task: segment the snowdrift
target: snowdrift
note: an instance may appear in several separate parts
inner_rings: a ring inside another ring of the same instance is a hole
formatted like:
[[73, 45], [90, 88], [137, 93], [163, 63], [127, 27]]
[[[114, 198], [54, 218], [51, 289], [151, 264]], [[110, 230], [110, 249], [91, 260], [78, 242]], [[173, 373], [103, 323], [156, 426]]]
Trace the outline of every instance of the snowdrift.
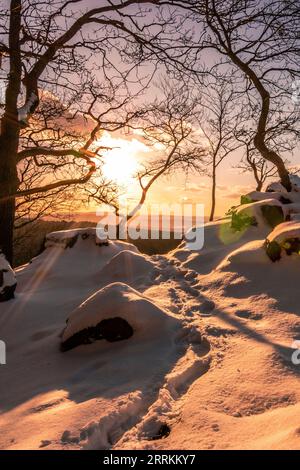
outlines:
[[99, 280], [103, 283], [109, 283], [112, 281], [120, 281], [125, 282], [130, 285], [135, 285], [139, 281], [143, 281], [145, 282], [150, 279], [152, 273], [155, 268], [155, 264], [147, 256], [128, 250], [124, 250], [118, 253], [108, 261], [99, 274]]
[[104, 242], [98, 239], [95, 228], [84, 228], [50, 233], [46, 238], [44, 245], [44, 249], [41, 254], [32, 260], [30, 264], [26, 266], [26, 270], [20, 270], [18, 278], [22, 289], [26, 284], [39, 283], [39, 289], [46, 290], [58, 289], [57, 295], [59, 295], [59, 291], [73, 290], [75, 297], [74, 285], [80, 286], [79, 295], [85, 288], [85, 293], [82, 300], [102, 286], [101, 281], [103, 274], [103, 268], [113, 257], [124, 250], [137, 253], [137, 249], [134, 245], [120, 241], [109, 241]]
[[149, 300], [127, 285], [122, 283], [114, 283], [105, 287], [97, 292], [83, 303], [71, 313], [67, 320], [67, 326], [62, 336], [62, 346], [63, 350], [67, 350], [85, 342], [103, 338], [113, 341], [127, 339], [134, 334], [136, 340], [143, 340], [160, 335], [169, 334], [180, 327], [180, 322], [155, 305]]

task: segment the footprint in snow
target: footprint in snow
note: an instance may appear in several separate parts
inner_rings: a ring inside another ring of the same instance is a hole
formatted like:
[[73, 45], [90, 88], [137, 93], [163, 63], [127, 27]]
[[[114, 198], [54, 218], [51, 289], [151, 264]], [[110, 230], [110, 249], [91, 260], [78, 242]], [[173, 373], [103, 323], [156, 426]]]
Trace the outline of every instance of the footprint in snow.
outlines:
[[199, 307], [200, 314], [205, 315], [210, 315], [211, 313], [215, 308], [215, 304], [214, 302], [209, 300], [205, 300]]
[[263, 316], [262, 314], [257, 314], [250, 312], [247, 310], [239, 310], [235, 312], [235, 315], [240, 318], [254, 320], [260, 320], [264, 317]]

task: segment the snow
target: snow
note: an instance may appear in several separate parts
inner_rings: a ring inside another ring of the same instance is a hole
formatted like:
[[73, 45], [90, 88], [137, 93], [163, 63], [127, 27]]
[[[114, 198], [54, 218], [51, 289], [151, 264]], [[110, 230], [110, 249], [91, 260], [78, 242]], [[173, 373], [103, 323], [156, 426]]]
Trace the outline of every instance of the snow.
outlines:
[[13, 296], [17, 281], [14, 272], [5, 257], [3, 253], [0, 252], [0, 302], [3, 301], [10, 300]]
[[111, 258], [103, 268], [101, 274], [100, 273], [102, 283], [105, 279], [108, 283], [112, 281], [123, 281], [130, 285], [135, 285], [136, 282], [144, 280], [145, 282], [150, 279], [154, 269], [155, 269], [155, 264], [148, 257], [129, 250], [123, 250]]
[[282, 196], [282, 192], [270, 192], [268, 193], [256, 191], [252, 191], [252, 192], [247, 193], [245, 197], [253, 202], [259, 201], [263, 201], [267, 199], [273, 199], [280, 200], [280, 199]]
[[279, 182], [273, 182], [269, 184], [266, 189], [268, 193], [269, 192], [273, 192], [286, 193], [286, 190], [284, 186]]
[[[256, 217], [257, 224], [239, 231], [232, 229], [230, 216], [204, 226], [205, 244], [202, 250], [191, 250], [186, 241], [166, 256], [143, 256], [132, 244], [116, 241], [99, 242], [94, 228], [52, 233], [47, 238], [44, 251], [29, 264], [15, 271], [18, 283], [15, 299], [0, 304], [0, 322], [1, 340], [7, 344], [6, 365], [1, 365], [0, 408], [0, 427], [6, 431], [0, 437], [1, 449], [291, 449], [299, 449], [299, 423], [300, 401], [299, 368], [292, 360], [300, 333], [299, 307], [300, 297], [298, 282], [300, 265], [300, 256], [283, 256], [279, 263], [273, 263], [266, 254], [266, 240], [282, 243], [287, 239], [298, 237], [300, 232], [299, 192], [295, 189], [289, 195], [292, 204], [282, 204], [277, 193], [262, 193], [256, 202], [241, 206], [237, 210]], [[133, 335], [115, 343], [104, 340], [79, 345], [66, 352], [60, 352], [60, 344], [80, 332], [115, 316], [126, 320], [133, 328]], [[272, 229], [262, 216], [261, 206], [272, 205], [282, 208], [294, 220], [285, 222]], [[5, 258], [0, 257], [0, 267], [8, 268]], [[162, 429], [169, 430], [162, 439], [158, 439]]]
[[79, 228], [62, 231], [54, 232], [49, 233], [46, 237], [45, 243], [45, 247], [47, 248], [55, 246], [60, 247], [65, 249], [74, 245], [78, 242], [81, 243], [86, 240], [90, 241], [96, 245], [103, 245], [105, 241], [98, 238], [96, 229], [92, 227], [93, 228], [85, 228], [81, 229]]
[[31, 93], [31, 94], [26, 102], [18, 111], [18, 121], [24, 125], [27, 125], [28, 121], [28, 119], [32, 111], [32, 109], [36, 102], [38, 102], [38, 97], [35, 93]]
[[174, 329], [179, 328], [179, 322], [157, 307], [149, 300], [140, 295], [137, 291], [122, 283], [114, 283], [106, 286], [94, 294], [71, 313], [67, 321], [67, 326], [62, 337], [63, 342], [79, 331], [89, 327], [95, 326], [103, 320], [112, 318], [116, 316], [123, 318], [131, 325], [134, 330], [135, 339], [144, 340], [152, 336], [156, 336], [158, 332], [161, 334], [170, 334]]
[[298, 192], [300, 192], [300, 176], [296, 175], [290, 175], [290, 180], [292, 185], [293, 191]]
[[299, 238], [300, 240], [300, 222], [292, 221], [291, 222], [287, 222], [279, 225], [269, 234], [267, 238], [270, 242], [275, 241], [279, 243], [280, 244], [284, 242], [285, 240], [293, 238]]
[[[273, 191], [285, 194], [292, 194], [287, 192], [286, 190], [280, 182], [273, 182], [267, 186], [267, 191]], [[291, 174], [289, 175], [292, 188], [292, 193], [296, 193], [300, 192], [300, 176]]]
[[[52, 234], [47, 237], [45, 250], [29, 264], [17, 270], [18, 286], [15, 300], [1, 305], [0, 325], [1, 339], [7, 344], [7, 364], [1, 368], [1, 381], [0, 396], [1, 410], [0, 425], [6, 429], [0, 440], [0, 448], [20, 449], [45, 448], [50, 449], [109, 448], [129, 429], [144, 416], [155, 402], [168, 374], [173, 371], [174, 390], [178, 388], [177, 397], [170, 399], [169, 408], [180, 398], [180, 383], [184, 381], [184, 386], [194, 379], [193, 369], [201, 373], [197, 360], [202, 358], [205, 340], [198, 331], [198, 325], [193, 325], [191, 320], [155, 303], [159, 298], [151, 294], [151, 288], [155, 283], [155, 277], [177, 271], [162, 257], [150, 259], [139, 254], [134, 246], [124, 242], [110, 241], [108, 245], [97, 245], [94, 230], [86, 229]], [[79, 329], [111, 315], [125, 317], [132, 325], [135, 333], [128, 340], [112, 343], [101, 341], [82, 345], [63, 353], [59, 350], [61, 342]], [[122, 277], [123, 272], [133, 285], [115, 281], [115, 277]], [[125, 274], [128, 262], [132, 276]], [[77, 240], [70, 245], [64, 240]], [[125, 264], [118, 269], [118, 260]], [[191, 355], [193, 344], [195, 351]]]

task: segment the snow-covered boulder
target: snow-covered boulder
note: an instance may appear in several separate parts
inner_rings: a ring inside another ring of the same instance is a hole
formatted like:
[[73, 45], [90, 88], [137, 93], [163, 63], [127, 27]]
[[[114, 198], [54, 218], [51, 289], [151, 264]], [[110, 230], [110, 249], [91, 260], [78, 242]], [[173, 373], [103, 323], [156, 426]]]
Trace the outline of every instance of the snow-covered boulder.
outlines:
[[[109, 242], [104, 243], [98, 239], [95, 228], [84, 228], [51, 233], [46, 237], [44, 250], [36, 257], [32, 261], [26, 269], [26, 279], [30, 276], [39, 277], [40, 288], [46, 290], [51, 289], [55, 286], [61, 289], [60, 295], [64, 296], [63, 291], [70, 289], [73, 293], [73, 297], [79, 297], [77, 305], [84, 300], [91, 294], [105, 285], [114, 281], [107, 276], [104, 267], [116, 255], [124, 250], [137, 253], [138, 249], [132, 244], [122, 241], [109, 240]], [[80, 286], [79, 290], [73, 286]]]
[[16, 278], [13, 270], [2, 252], [0, 252], [0, 302], [7, 301], [14, 298], [14, 294], [17, 284]]
[[298, 192], [300, 192], [300, 177], [297, 175], [290, 175], [290, 179], [292, 186], [293, 191]]
[[288, 193], [284, 194], [281, 192], [265, 192], [253, 191], [243, 196], [242, 195], [243, 200], [248, 201], [248, 203], [272, 199], [277, 200], [283, 204], [283, 205], [292, 203], [293, 199], [289, 197]]
[[286, 191], [285, 187], [279, 182], [273, 182], [269, 184], [266, 189], [267, 192], [274, 192], [285, 193]]
[[284, 221], [286, 217], [286, 211], [281, 202], [276, 199], [264, 199], [259, 201], [239, 206], [238, 208], [232, 211], [232, 220], [231, 224], [233, 229], [239, 231], [243, 230], [249, 226], [265, 226], [267, 225], [273, 228]]
[[161, 336], [165, 330], [168, 330], [168, 336], [173, 329], [179, 328], [180, 322], [163, 310], [158, 307], [148, 299], [132, 288], [123, 283], [114, 283], [106, 286], [94, 294], [73, 311], [67, 320], [67, 325], [63, 333], [61, 347], [62, 351], [66, 351], [75, 347], [81, 344], [86, 344], [94, 341], [98, 339], [105, 339], [110, 342], [128, 339], [133, 335], [138, 339], [142, 341], [147, 340], [150, 336], [154, 337], [158, 335], [158, 331]]
[[291, 221], [289, 222], [283, 223], [276, 227], [268, 236], [265, 245], [267, 254], [272, 261], [279, 261], [284, 254], [289, 256], [295, 254], [300, 256], [300, 221]]
[[45, 241], [45, 248], [55, 247], [53, 246], [60, 247], [65, 249], [74, 247], [78, 241], [83, 240], [81, 241], [87, 240], [92, 241], [92, 243], [98, 246], [108, 245], [108, 239], [104, 237], [98, 238], [96, 229], [93, 227], [89, 228], [79, 228], [62, 231], [52, 232], [47, 235]]
[[[268, 192], [274, 192], [287, 193], [286, 188], [279, 182], [271, 182], [273, 183], [269, 184], [266, 190]], [[292, 192], [300, 192], [300, 177], [297, 175], [291, 175], [290, 173], [290, 180], [292, 188]]]

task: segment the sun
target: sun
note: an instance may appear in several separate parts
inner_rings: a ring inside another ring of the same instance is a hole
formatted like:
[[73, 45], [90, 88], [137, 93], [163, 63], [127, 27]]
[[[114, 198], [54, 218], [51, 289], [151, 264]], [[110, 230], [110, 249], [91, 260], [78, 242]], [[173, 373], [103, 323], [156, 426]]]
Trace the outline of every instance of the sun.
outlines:
[[126, 149], [122, 147], [123, 148], [116, 149], [109, 151], [105, 157], [105, 160], [102, 168], [104, 176], [108, 179], [116, 182], [121, 185], [129, 184], [134, 177], [138, 170], [138, 164], [136, 159], [133, 154], [127, 153]]
[[149, 148], [139, 140], [135, 138], [129, 140], [121, 138], [117, 138], [105, 133], [98, 143], [104, 146], [111, 147], [111, 150], [106, 151], [103, 157], [103, 164], [102, 168], [103, 174], [106, 178], [115, 182], [121, 186], [130, 186], [133, 182], [134, 178], [140, 167], [139, 161], [143, 154], [149, 152]]

